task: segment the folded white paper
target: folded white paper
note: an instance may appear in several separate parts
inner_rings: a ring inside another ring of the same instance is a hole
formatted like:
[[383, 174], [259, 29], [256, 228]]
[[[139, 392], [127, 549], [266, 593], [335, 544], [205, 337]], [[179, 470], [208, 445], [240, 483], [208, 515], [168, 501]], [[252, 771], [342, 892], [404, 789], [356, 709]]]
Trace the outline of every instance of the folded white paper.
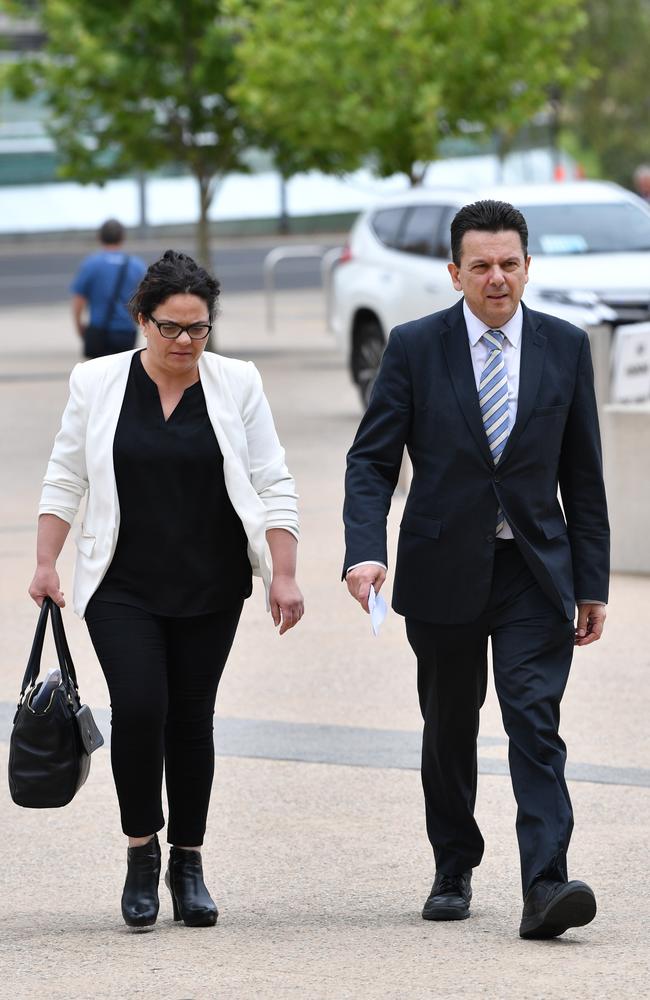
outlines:
[[374, 587], [371, 584], [369, 593], [368, 604], [370, 615], [372, 632], [377, 637], [381, 626], [385, 619], [388, 609], [386, 602], [381, 594], [376, 594]]

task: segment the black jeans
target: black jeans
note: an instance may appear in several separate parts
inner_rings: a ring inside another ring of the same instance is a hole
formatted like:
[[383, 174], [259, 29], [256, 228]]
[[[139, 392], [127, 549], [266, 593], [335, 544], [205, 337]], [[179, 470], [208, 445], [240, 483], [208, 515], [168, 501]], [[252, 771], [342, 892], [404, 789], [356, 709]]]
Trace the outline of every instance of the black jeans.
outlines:
[[424, 721], [422, 771], [428, 834], [439, 870], [452, 876], [480, 864], [484, 843], [474, 816], [477, 780], [477, 740], [480, 708], [485, 698], [487, 681], [487, 642], [491, 636], [495, 685], [509, 742], [510, 773], [518, 808], [516, 823], [524, 894], [536, 878], [543, 875], [567, 881], [566, 854], [573, 826], [572, 808], [564, 776], [566, 747], [559, 735], [560, 703], [568, 677], [574, 646], [574, 626], [546, 599], [514, 542], [496, 551], [491, 597], [487, 608], [478, 620], [464, 625], [436, 625], [411, 619], [406, 622], [408, 639], [418, 659], [418, 692]]
[[109, 689], [112, 713], [111, 759], [124, 833], [135, 838], [152, 834], [164, 826], [161, 796], [164, 765], [169, 810], [168, 843], [195, 847], [203, 843], [214, 769], [213, 718], [217, 689], [235, 634], [243, 604], [217, 613], [188, 618], [160, 617], [128, 605], [91, 600], [86, 611], [86, 623]]

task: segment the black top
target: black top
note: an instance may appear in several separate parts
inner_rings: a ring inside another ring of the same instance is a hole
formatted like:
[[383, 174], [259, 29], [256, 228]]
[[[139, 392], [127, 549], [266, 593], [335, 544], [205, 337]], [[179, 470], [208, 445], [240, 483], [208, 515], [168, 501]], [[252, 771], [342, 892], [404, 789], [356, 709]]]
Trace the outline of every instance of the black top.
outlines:
[[244, 528], [226, 492], [222, 455], [208, 415], [204, 393], [200, 381], [188, 388], [166, 422], [164, 417], [157, 386], [146, 373], [139, 352], [133, 357], [113, 446], [114, 465], [121, 516], [119, 535], [114, 557], [94, 597], [131, 605], [162, 616], [181, 617], [205, 614], [233, 606], [252, 592], [252, 578]]

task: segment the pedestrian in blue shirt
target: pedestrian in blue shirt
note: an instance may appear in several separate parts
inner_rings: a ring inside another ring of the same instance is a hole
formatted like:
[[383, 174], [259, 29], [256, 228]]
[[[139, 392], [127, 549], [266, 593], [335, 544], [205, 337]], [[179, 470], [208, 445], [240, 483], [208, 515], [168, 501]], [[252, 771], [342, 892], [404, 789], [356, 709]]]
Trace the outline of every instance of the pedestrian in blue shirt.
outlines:
[[90, 255], [83, 261], [71, 286], [73, 318], [78, 332], [83, 341], [85, 358], [93, 358], [133, 349], [136, 337], [136, 329], [128, 311], [127, 305], [146, 270], [144, 262], [138, 257], [126, 254], [123, 249], [125, 231], [123, 226], [117, 219], [109, 219], [100, 227], [98, 235], [102, 246], [101, 251]]

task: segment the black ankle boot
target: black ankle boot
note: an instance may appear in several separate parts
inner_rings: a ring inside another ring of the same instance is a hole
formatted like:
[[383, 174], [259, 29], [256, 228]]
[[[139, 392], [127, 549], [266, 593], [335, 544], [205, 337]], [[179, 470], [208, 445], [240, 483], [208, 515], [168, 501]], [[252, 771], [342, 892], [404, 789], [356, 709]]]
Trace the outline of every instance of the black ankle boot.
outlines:
[[127, 848], [127, 873], [121, 903], [122, 915], [127, 925], [132, 928], [141, 929], [150, 929], [155, 924], [159, 908], [158, 886], [161, 868], [161, 854], [158, 838], [155, 834], [151, 841], [141, 846]]
[[207, 889], [203, 880], [201, 853], [196, 850], [188, 850], [172, 846], [170, 850], [169, 864], [165, 876], [165, 882], [172, 896], [174, 921], [182, 920], [186, 926], [197, 927], [212, 926], [217, 922], [218, 910]]

